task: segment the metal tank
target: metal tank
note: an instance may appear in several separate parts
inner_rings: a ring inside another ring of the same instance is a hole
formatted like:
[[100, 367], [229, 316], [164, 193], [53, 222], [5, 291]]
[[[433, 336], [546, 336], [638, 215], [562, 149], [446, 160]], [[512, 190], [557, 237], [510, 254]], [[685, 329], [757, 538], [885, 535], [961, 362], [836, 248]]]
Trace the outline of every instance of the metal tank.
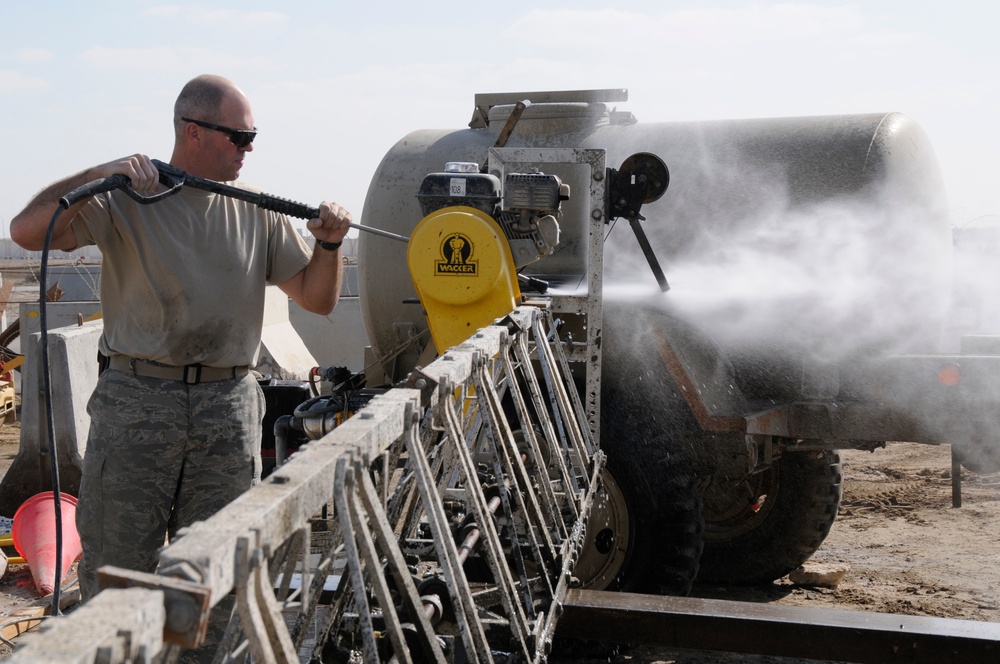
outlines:
[[[921, 127], [900, 113], [697, 122], [642, 122], [613, 106], [627, 97], [625, 90], [478, 96], [469, 129], [417, 130], [402, 138], [385, 156], [371, 181], [362, 216], [365, 224], [406, 236], [422, 216], [416, 195], [423, 177], [452, 161], [484, 162], [516, 100], [530, 99], [506, 146], [603, 148], [610, 168], [637, 152], [651, 152], [666, 162], [671, 180], [665, 196], [643, 208], [644, 228], [673, 289], [660, 294], [628, 224], [609, 225], [605, 248], [605, 299], [653, 303], [698, 327], [729, 349], [736, 363], [799, 366], [803, 356], [810, 365], [823, 366], [860, 355], [932, 349], [948, 301], [951, 239], [943, 188], [933, 151]], [[365, 324], [375, 357], [391, 356], [426, 328], [407, 269], [403, 244], [368, 234], [360, 238], [359, 283]], [[581, 240], [589, 211], [578, 209], [586, 196], [575, 196], [566, 204], [561, 243], [555, 254], [529, 267], [532, 273], [569, 288], [586, 269]], [[557, 172], [577, 192], [586, 192], [586, 173]], [[394, 378], [399, 378], [415, 359], [412, 345], [397, 358]], [[753, 390], [754, 371], [747, 370], [747, 389]], [[788, 389], [770, 385], [761, 394]]]
[[[493, 146], [504, 144], [520, 172], [543, 171], [570, 186], [570, 199], [562, 204], [559, 241], [554, 251], [521, 272], [547, 283], [554, 308], [563, 297], [597, 303], [598, 317], [585, 317], [586, 349], [600, 376], [597, 390], [589, 370], [580, 392], [598, 415], [600, 444], [607, 457], [602, 508], [591, 518], [577, 572], [584, 586], [684, 594], [695, 578], [714, 583], [761, 583], [777, 579], [799, 566], [821, 545], [835, 518], [842, 493], [838, 448], [875, 446], [908, 430], [875, 425], [907, 421], [906, 414], [883, 407], [875, 368], [884, 358], [935, 351], [949, 298], [951, 237], [942, 182], [930, 143], [918, 124], [898, 113], [770, 119], [643, 123], [615, 106], [628, 98], [624, 90], [478, 95], [468, 129], [415, 131], [398, 142], [383, 159], [371, 183], [362, 217], [367, 225], [406, 236], [423, 217], [417, 194], [425, 174], [443, 171], [447, 162], [485, 162]], [[392, 383], [434, 357], [401, 243], [365, 234], [359, 249], [359, 285], [364, 319], [373, 352]], [[639, 219], [613, 220], [621, 201], [590, 202], [597, 179], [616, 180], [639, 161], [655, 164], [657, 156], [669, 169], [669, 187], [641, 205], [642, 232], [633, 232]], [[606, 150], [607, 173], [575, 163], [545, 162], [543, 148]], [[593, 251], [588, 234], [595, 218], [604, 221], [603, 251]], [[669, 286], [654, 275], [640, 236], [645, 234]], [[581, 329], [571, 313], [563, 320], [578, 347]]]

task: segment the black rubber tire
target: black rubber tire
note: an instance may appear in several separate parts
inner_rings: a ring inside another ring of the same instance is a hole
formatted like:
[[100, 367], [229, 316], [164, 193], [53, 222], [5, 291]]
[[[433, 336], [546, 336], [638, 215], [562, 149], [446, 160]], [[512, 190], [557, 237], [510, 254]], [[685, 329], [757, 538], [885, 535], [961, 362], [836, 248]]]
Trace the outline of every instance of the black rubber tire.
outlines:
[[670, 449], [670, 442], [662, 436], [643, 436], [649, 429], [649, 422], [603, 424], [602, 446], [609, 457], [607, 470], [613, 475], [625, 497], [630, 521], [630, 532], [626, 558], [609, 588], [623, 591], [682, 596], [689, 594], [697, 576], [702, 549], [702, 529], [701, 510], [694, 474], [684, 458]]
[[605, 319], [602, 379], [601, 446], [608, 458], [607, 468], [621, 490], [628, 511], [629, 529], [625, 556], [607, 589], [675, 595], [687, 595], [697, 574], [702, 547], [701, 505], [691, 464], [684, 452], [669, 436], [669, 414], [663, 408], [672, 386], [662, 366], [649, 360], [649, 356], [638, 353], [631, 342], [627, 319], [619, 318], [616, 324]]
[[[765, 584], [781, 578], [801, 565], [820, 547], [834, 523], [842, 496], [842, 479], [839, 453], [835, 451], [784, 452], [771, 469], [751, 478], [751, 489], [727, 490], [719, 488], [705, 490], [705, 540], [698, 581], [718, 584], [737, 585]], [[748, 497], [767, 495], [757, 512], [750, 508]], [[731, 503], [724, 520], [717, 508], [727, 502]], [[740, 501], [740, 507], [735, 510], [732, 501]]]

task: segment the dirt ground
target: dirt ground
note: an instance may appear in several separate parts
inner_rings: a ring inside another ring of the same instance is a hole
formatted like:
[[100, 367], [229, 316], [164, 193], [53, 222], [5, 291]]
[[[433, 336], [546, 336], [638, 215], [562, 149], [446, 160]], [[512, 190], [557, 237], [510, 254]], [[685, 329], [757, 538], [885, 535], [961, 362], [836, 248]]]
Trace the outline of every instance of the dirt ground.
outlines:
[[[811, 561], [848, 564], [851, 568], [837, 589], [796, 587], [785, 578], [767, 587], [751, 589], [700, 587], [693, 593], [699, 597], [814, 607], [1000, 622], [1000, 557], [997, 545], [1000, 538], [1000, 474], [978, 475], [963, 471], [963, 507], [952, 509], [950, 448], [904, 443], [893, 443], [873, 453], [852, 450], [843, 452], [844, 496], [839, 516], [825, 542]], [[813, 660], [715, 653], [704, 653], [638, 646], [611, 657], [574, 660], [573, 664], [699, 664], [743, 662], [750, 664], [791, 664]]]
[[[29, 568], [24, 564], [8, 564], [0, 582], [0, 626], [4, 626], [18, 612], [34, 604], [43, 602], [36, 588]], [[18, 452], [20, 440], [20, 421], [10, 424], [0, 425], [0, 474], [5, 475]], [[0, 642], [0, 660], [12, 652], [10, 646]], [[18, 555], [13, 547], [3, 547], [4, 553], [12, 557]], [[14, 515], [0, 515], [9, 518]]]

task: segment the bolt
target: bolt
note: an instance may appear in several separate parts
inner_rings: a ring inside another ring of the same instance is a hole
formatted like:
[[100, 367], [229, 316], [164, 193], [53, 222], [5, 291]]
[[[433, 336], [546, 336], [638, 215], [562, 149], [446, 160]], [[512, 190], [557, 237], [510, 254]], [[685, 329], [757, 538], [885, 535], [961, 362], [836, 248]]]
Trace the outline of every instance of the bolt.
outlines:
[[598, 220], [602, 219], [603, 215], [603, 212], [599, 209], [594, 209], [591, 214], [591, 215], [594, 220]]
[[599, 182], [603, 180], [605, 176], [604, 172], [600, 170], [595, 170], [593, 174], [593, 178], [594, 180]]
[[420, 378], [415, 381], [414, 385], [416, 389], [421, 390], [425, 389], [427, 386], [427, 382], [424, 378]]

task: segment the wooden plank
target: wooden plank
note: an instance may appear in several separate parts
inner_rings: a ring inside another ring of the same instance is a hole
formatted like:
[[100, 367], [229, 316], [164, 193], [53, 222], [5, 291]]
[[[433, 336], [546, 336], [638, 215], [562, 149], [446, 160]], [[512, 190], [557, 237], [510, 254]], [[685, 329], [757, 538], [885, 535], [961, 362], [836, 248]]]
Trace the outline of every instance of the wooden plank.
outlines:
[[[52, 595], [47, 595], [24, 607], [18, 609], [0, 619], [0, 636], [8, 640], [12, 640], [39, 625], [45, 618], [51, 614]], [[73, 587], [62, 592], [60, 598], [60, 610], [63, 611], [81, 601], [79, 587]]]

